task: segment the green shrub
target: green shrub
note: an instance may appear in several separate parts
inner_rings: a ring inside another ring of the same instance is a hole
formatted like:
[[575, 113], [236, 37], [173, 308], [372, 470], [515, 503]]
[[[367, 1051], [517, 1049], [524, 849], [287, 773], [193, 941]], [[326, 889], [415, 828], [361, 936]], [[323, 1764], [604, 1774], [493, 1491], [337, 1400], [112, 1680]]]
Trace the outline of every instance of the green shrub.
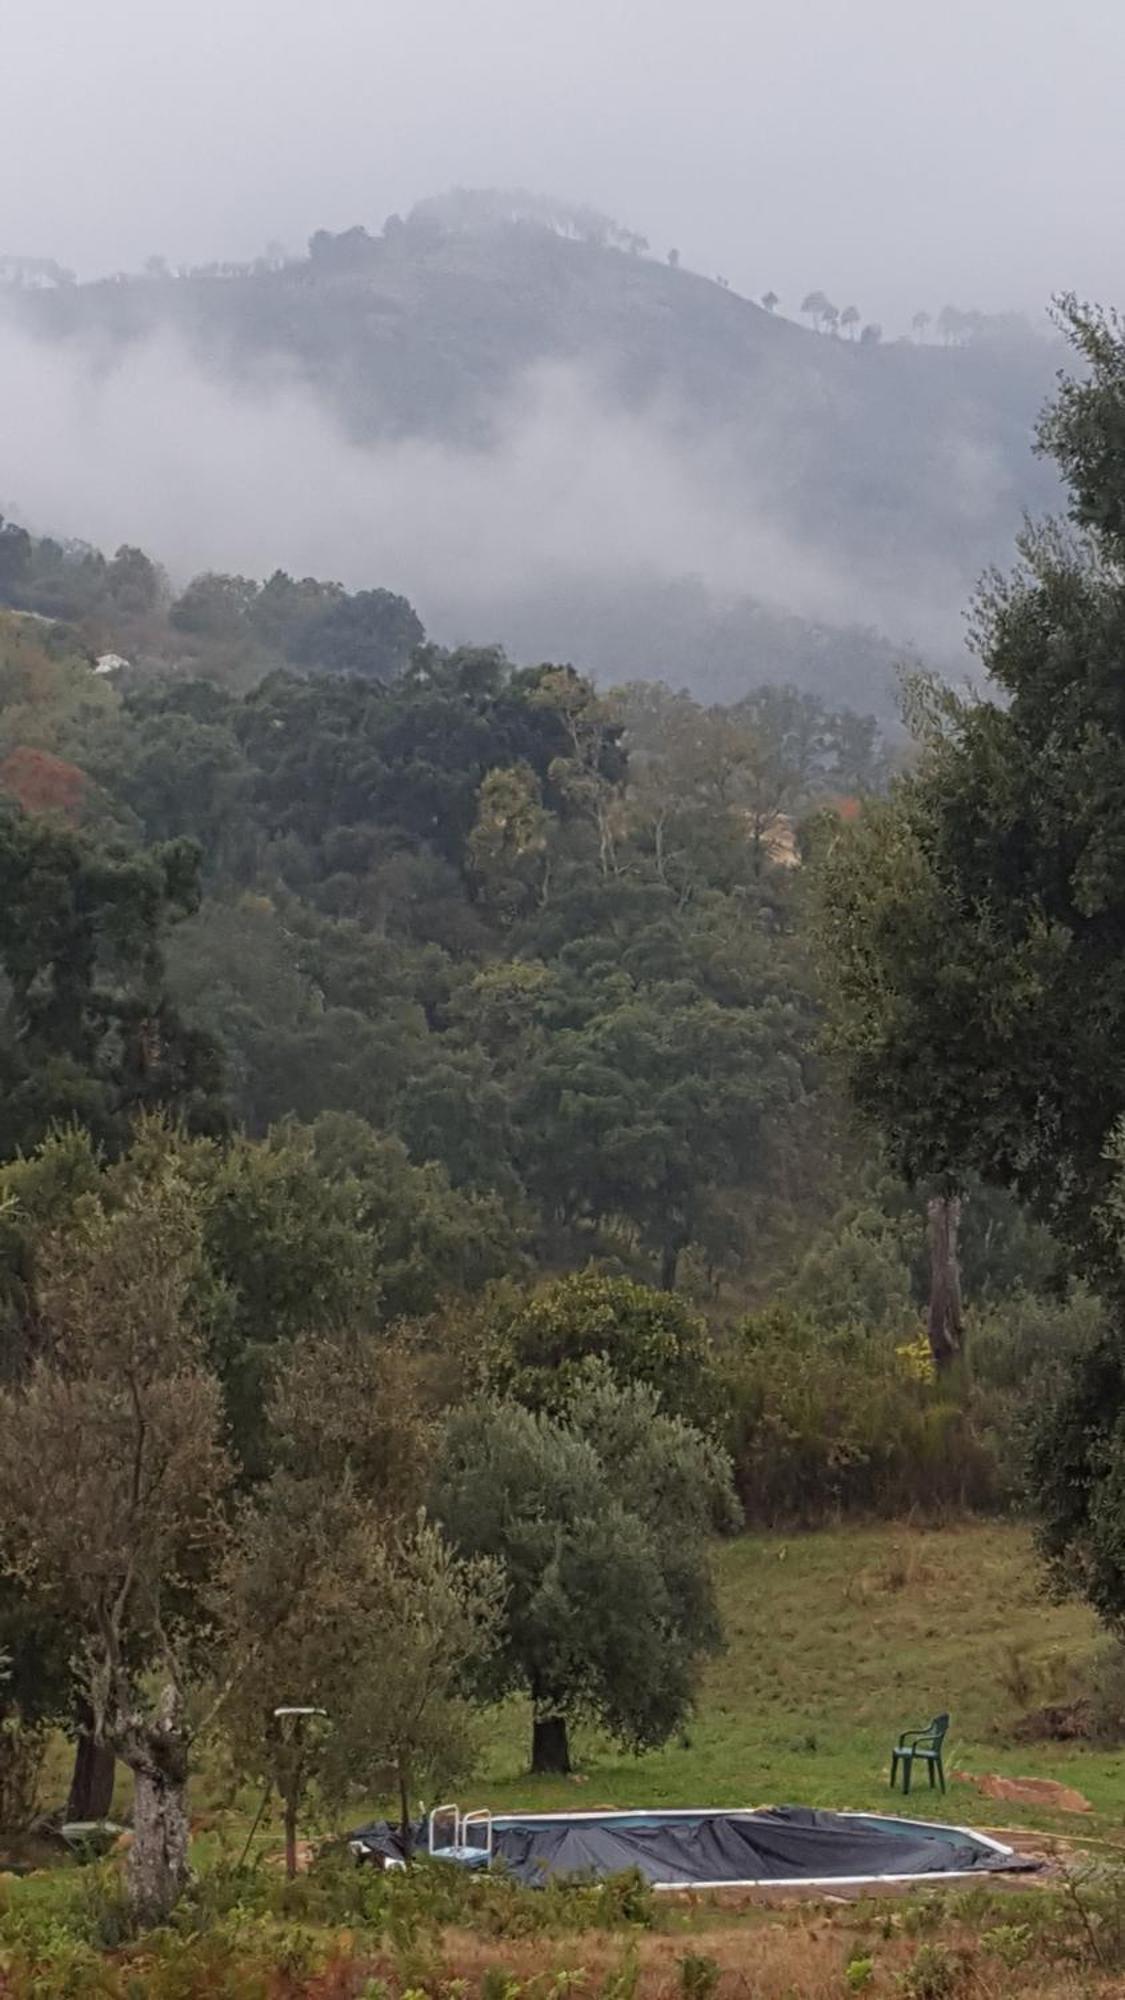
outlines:
[[[292, 1882], [273, 1869], [216, 1864], [199, 1873], [173, 1915], [169, 1930], [187, 1937], [226, 1932], [231, 1926], [260, 1924], [361, 1928], [369, 1946], [384, 1941], [413, 1981], [437, 1934], [446, 1927], [465, 1927], [494, 1938], [518, 1938], [595, 1930], [650, 1929], [656, 1921], [657, 1899], [649, 1881], [636, 1869], [600, 1880], [557, 1880], [532, 1890], [499, 1870], [477, 1875], [419, 1855], [408, 1871], [387, 1873], [355, 1865], [346, 1850], [332, 1850]], [[59, 1921], [64, 1932], [112, 1948], [130, 1935], [116, 1869], [86, 1870], [67, 1894]], [[7, 1941], [6, 1919], [0, 1919], [0, 1943]]]
[[1031, 1951], [1031, 1930], [1028, 1924], [1007, 1924], [997, 1926], [983, 1933], [980, 1938], [981, 1949], [998, 1958], [1008, 1969], [1014, 1969], [1026, 1961]]
[[524, 1292], [498, 1285], [488, 1294], [478, 1314], [483, 1340], [480, 1358], [486, 1391], [518, 1401], [532, 1410], [559, 1417], [605, 1371], [621, 1388], [644, 1383], [658, 1394], [665, 1408], [708, 1430], [715, 1420], [717, 1407], [712, 1345], [706, 1320], [678, 1294], [588, 1269]]
[[1095, 1296], [1076, 1285], [1062, 1300], [1019, 1290], [986, 1311], [971, 1316], [969, 1341], [974, 1379], [983, 1388], [1005, 1393], [1019, 1405], [1027, 1401], [1033, 1383], [1047, 1373], [1066, 1370], [1072, 1358], [1086, 1349], [1105, 1322], [1104, 1308]]
[[684, 2000], [710, 2000], [720, 1979], [720, 1966], [714, 1958], [706, 1954], [687, 1953], [679, 1962], [680, 1990]]
[[1105, 1971], [1122, 1972], [1125, 1968], [1125, 1868], [1115, 1857], [1066, 1867], [1061, 1894], [1054, 1906], [1054, 1918], [1048, 1944], [1054, 1955], [1085, 1962]]
[[845, 1984], [850, 1992], [862, 1992], [871, 1982], [874, 1976], [874, 1960], [869, 1956], [857, 1956], [849, 1960], [844, 1969]]
[[933, 1380], [914, 1339], [860, 1329], [828, 1328], [789, 1308], [774, 1308], [746, 1320], [724, 1362], [729, 1447], [734, 1461], [736, 1486], [749, 1522], [762, 1524], [813, 1523], [847, 1512], [897, 1518], [914, 1509], [934, 1514], [997, 1510], [1009, 1496], [983, 1403], [963, 1381], [948, 1388]]
[[857, 1203], [844, 1209], [807, 1251], [786, 1293], [790, 1302], [825, 1326], [842, 1327], [861, 1325], [871, 1330], [889, 1330], [906, 1325], [914, 1315], [910, 1267], [921, 1245], [922, 1218], [916, 1210], [894, 1218], [875, 1202]]
[[625, 1950], [619, 1963], [606, 1974], [601, 1989], [601, 2000], [635, 2000], [640, 1978], [640, 1964], [635, 1946], [629, 1946]]
[[521, 1990], [521, 1982], [504, 1968], [496, 1965], [486, 1967], [481, 1979], [480, 1992], [480, 2000], [518, 2000]]
[[960, 1958], [940, 1943], [927, 1943], [920, 1946], [911, 1964], [901, 1978], [902, 1991], [907, 2000], [952, 2000], [963, 1984], [964, 1968]]

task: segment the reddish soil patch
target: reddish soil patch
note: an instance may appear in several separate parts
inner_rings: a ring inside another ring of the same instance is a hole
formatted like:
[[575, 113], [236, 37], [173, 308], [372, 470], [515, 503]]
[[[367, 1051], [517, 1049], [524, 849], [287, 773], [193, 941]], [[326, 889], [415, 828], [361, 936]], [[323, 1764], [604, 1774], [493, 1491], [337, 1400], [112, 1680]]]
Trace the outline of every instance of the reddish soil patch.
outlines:
[[1092, 1810], [1091, 1803], [1080, 1791], [1052, 1780], [1036, 1778], [1010, 1778], [995, 1774], [972, 1774], [958, 1770], [951, 1775], [956, 1781], [973, 1785], [984, 1796], [996, 1800], [1041, 1806], [1068, 1812], [1088, 1812]]

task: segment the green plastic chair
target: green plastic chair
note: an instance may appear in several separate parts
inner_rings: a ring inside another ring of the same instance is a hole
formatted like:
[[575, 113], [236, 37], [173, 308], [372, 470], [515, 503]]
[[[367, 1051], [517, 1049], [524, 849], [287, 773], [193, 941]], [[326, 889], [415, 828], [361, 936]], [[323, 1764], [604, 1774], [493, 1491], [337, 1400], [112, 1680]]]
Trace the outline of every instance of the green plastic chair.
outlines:
[[890, 1785], [894, 1789], [900, 1764], [902, 1771], [902, 1791], [905, 1796], [910, 1793], [913, 1768], [915, 1761], [925, 1763], [928, 1772], [930, 1788], [935, 1788], [935, 1774], [943, 1795], [946, 1789], [943, 1761], [943, 1745], [950, 1721], [948, 1712], [937, 1716], [923, 1729], [903, 1731], [892, 1750]]

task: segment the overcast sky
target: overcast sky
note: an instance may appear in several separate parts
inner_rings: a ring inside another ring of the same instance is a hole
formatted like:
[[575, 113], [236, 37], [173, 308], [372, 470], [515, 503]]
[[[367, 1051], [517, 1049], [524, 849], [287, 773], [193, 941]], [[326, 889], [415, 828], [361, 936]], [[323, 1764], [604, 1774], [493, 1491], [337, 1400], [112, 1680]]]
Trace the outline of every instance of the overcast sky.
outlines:
[[1059, 287], [1120, 300], [1120, 192], [1125, 176], [1125, 0], [627, 0], [24, 0], [0, 0], [5, 87], [0, 132], [0, 250], [52, 255], [88, 273], [130, 265], [157, 251], [176, 261], [252, 255], [272, 237], [299, 248], [315, 226], [380, 225], [386, 214], [451, 185], [520, 185], [602, 206], [704, 272], [723, 272], [740, 291], [778, 290], [788, 306], [814, 285], [894, 323], [922, 306], [1035, 307]]

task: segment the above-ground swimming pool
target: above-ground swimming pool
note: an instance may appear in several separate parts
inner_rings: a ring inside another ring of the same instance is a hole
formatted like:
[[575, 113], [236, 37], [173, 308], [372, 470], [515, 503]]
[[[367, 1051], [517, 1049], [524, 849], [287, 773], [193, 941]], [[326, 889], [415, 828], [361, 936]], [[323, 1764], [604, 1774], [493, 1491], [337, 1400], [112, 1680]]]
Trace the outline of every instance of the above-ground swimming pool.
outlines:
[[[600, 1878], [636, 1869], [658, 1889], [812, 1885], [839, 1886], [956, 1877], [1029, 1866], [1012, 1849], [981, 1833], [928, 1821], [790, 1806], [759, 1809], [708, 1809], [491, 1814], [485, 1811], [465, 1813], [453, 1805], [437, 1808], [418, 1831], [432, 1856], [470, 1868], [500, 1867], [517, 1880], [536, 1886], [559, 1877]], [[399, 1843], [385, 1823], [378, 1822], [351, 1837], [357, 1858], [393, 1863]]]

